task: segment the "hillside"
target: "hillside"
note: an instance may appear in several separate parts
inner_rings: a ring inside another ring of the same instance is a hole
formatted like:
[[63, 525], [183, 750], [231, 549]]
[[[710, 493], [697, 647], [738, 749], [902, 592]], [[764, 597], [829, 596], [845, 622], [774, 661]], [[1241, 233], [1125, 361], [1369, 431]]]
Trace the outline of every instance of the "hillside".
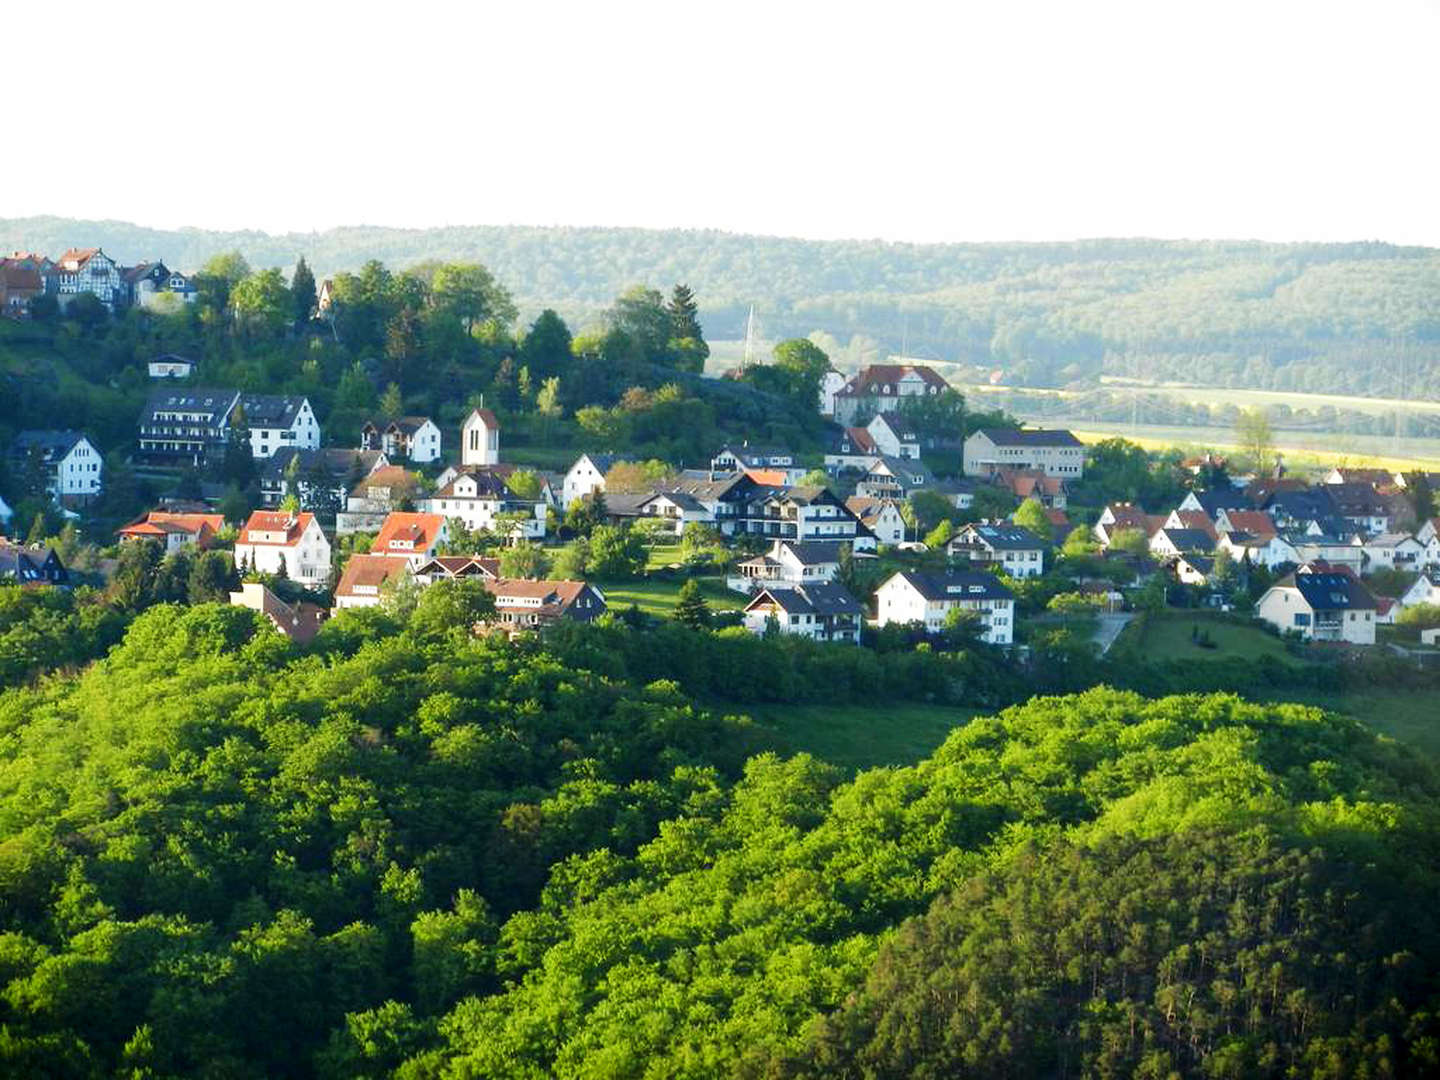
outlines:
[[126, 223], [44, 218], [0, 220], [0, 250], [25, 248], [56, 252], [75, 244], [99, 244], [122, 261], [159, 257], [191, 270], [215, 253], [238, 248], [254, 266], [290, 266], [302, 252], [321, 276], [377, 258], [396, 268], [431, 258], [483, 261], [511, 291], [525, 316], [551, 305], [574, 324], [591, 319], [629, 284], [689, 282], [700, 299], [707, 338], [739, 338], [751, 303], [773, 339], [822, 331], [858, 354], [898, 352], [1001, 370], [1011, 385], [1091, 385], [1103, 374], [1272, 390], [1440, 399], [1440, 251], [1380, 244], [1278, 244], [1238, 241], [1091, 240], [1072, 243], [914, 245], [859, 240], [827, 242], [694, 231], [474, 226], [416, 230], [352, 227], [307, 234], [148, 229]]

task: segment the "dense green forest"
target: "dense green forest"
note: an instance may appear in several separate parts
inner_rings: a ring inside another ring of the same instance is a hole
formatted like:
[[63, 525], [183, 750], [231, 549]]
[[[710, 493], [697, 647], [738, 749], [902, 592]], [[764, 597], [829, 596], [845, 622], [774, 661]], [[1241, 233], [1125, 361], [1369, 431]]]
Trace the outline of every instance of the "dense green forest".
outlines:
[[990, 650], [872, 652], [670, 626], [639, 632], [618, 619], [514, 643], [469, 635], [469, 586], [437, 585], [399, 608], [343, 612], [302, 652], [240, 608], [158, 605], [138, 615], [104, 660], [0, 694], [0, 1074], [36, 1077], [600, 1077], [1069, 1075], [1422, 1076], [1440, 1067], [1440, 928], [1422, 899], [1436, 892], [1439, 777], [1432, 762], [1350, 720], [1301, 706], [1248, 704], [1232, 694], [1159, 698], [1108, 689], [1032, 700], [961, 727], [928, 761], [852, 775], [807, 755], [779, 756], [773, 732], [745, 715], [754, 703], [868, 703], [883, 724], [886, 701], [970, 702], [992, 712], [1044, 685], [1011, 672]]
[[687, 281], [701, 297], [705, 336], [715, 340], [740, 338], [751, 303], [774, 339], [822, 332], [840, 341], [851, 358], [898, 352], [1003, 371], [1011, 385], [1086, 385], [1102, 373], [1204, 382], [1209, 385], [1440, 399], [1440, 252], [1375, 243], [1283, 244], [1236, 241], [1091, 240], [1071, 243], [914, 245], [864, 241], [810, 241], [712, 232], [592, 228], [472, 227], [414, 230], [359, 227], [276, 237], [257, 232], [164, 231], [122, 223], [31, 218], [0, 220], [0, 250], [27, 248], [57, 253], [69, 246], [99, 244], [122, 261], [162, 258], [192, 271], [218, 252], [239, 249], [253, 265], [290, 267], [302, 253], [323, 277], [377, 259], [397, 268], [435, 259], [484, 263], [510, 290], [525, 318], [551, 306], [579, 329], [595, 319], [612, 298], [636, 282]]

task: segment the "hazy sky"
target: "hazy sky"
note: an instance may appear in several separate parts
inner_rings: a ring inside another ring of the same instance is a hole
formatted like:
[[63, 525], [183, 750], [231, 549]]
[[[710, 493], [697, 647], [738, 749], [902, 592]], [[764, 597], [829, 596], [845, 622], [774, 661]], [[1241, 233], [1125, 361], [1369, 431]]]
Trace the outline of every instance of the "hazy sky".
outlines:
[[150, 225], [307, 230], [341, 225], [572, 224], [703, 227], [772, 234], [927, 241], [1139, 236], [1391, 241], [1440, 245], [1440, 71], [1440, 2], [1107, 2], [769, 3], [306, 3], [127, 5], [17, 3], [3, 17], [8, 107], [0, 133], [0, 218], [38, 214], [116, 218]]

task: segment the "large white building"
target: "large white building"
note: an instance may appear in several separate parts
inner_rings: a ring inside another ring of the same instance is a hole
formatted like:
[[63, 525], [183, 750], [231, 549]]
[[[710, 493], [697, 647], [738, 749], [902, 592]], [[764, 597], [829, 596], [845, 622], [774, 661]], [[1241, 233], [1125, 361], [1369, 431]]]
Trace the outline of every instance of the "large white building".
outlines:
[[1377, 607], [1375, 599], [1353, 574], [1339, 571], [1299, 572], [1286, 576], [1265, 592], [1256, 607], [1257, 616], [1283, 632], [1297, 632], [1307, 640], [1338, 642], [1365, 645], [1374, 644], [1376, 639]]
[[1077, 479], [1083, 475], [1085, 455], [1083, 443], [1067, 430], [1038, 430], [981, 429], [965, 439], [963, 455], [963, 470], [966, 476], [990, 476], [1002, 469], [1040, 469], [1048, 476]]
[[15, 445], [16, 467], [23, 474], [30, 466], [30, 458], [37, 458], [45, 473], [45, 489], [50, 496], [64, 502], [82, 502], [99, 495], [103, 488], [103, 459], [99, 451], [83, 433], [67, 431], [25, 431], [17, 437]]
[[453, 478], [422, 503], [422, 510], [447, 518], [458, 518], [470, 531], [490, 531], [495, 529], [499, 517], [504, 514], [521, 515], [511, 528], [510, 535], [519, 538], [542, 539], [546, 532], [546, 506], [543, 500], [522, 500], [509, 490], [503, 478], [498, 472], [482, 468], [462, 468]]
[[247, 568], [262, 573], [279, 574], [312, 588], [325, 586], [331, 570], [331, 550], [329, 542], [317, 520], [309, 512], [254, 511], [234, 543], [236, 567]]
[[833, 395], [835, 421], [844, 426], [852, 426], [860, 418], [866, 419], [897, 408], [902, 398], [936, 396], [950, 388], [944, 378], [928, 366], [915, 364], [870, 365], [862, 369]]
[[567, 510], [576, 502], [595, 492], [604, 492], [606, 474], [620, 459], [613, 455], [583, 453], [572, 465], [564, 477], [562, 488], [562, 508]]
[[173, 386], [159, 388], [150, 394], [139, 422], [139, 454], [146, 460], [200, 464], [210, 455], [222, 451], [235, 431], [247, 431], [249, 447], [253, 458], [264, 461], [283, 448], [314, 449], [320, 446], [321, 430], [308, 398], [297, 396], [246, 394], [230, 389]]
[[892, 624], [922, 624], [928, 633], [939, 633], [945, 629], [948, 616], [952, 610], [974, 612], [978, 618], [984, 640], [992, 644], [1008, 645], [1013, 642], [1014, 622], [1014, 596], [993, 574], [981, 572], [951, 572], [940, 574], [905, 570], [897, 572], [884, 582], [876, 592], [878, 625], [883, 627]]
[[[290, 396], [245, 394], [240, 396], [238, 409], [249, 432], [252, 455], [257, 461], [268, 458], [281, 448], [316, 449], [320, 444], [320, 427], [307, 398]], [[238, 422], [237, 412], [232, 411], [232, 425]]]
[[844, 586], [836, 582], [816, 583], [807, 584], [773, 584], [762, 587], [745, 607], [742, 617], [744, 625], [752, 633], [762, 636], [772, 624], [782, 633], [796, 635], [823, 642], [858, 644], [864, 609]]

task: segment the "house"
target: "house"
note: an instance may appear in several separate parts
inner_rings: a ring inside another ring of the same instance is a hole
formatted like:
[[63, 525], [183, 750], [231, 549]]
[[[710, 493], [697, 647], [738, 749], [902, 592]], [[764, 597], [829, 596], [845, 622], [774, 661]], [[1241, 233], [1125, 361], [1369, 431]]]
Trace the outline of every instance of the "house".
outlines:
[[383, 597], [383, 589], [389, 581], [402, 579], [410, 573], [410, 564], [406, 561], [382, 555], [366, 554], [356, 554], [349, 557], [334, 594], [334, 609], [338, 611], [353, 608], [379, 606]]
[[333, 279], [326, 278], [321, 283], [317, 292], [316, 317], [324, 317], [329, 314], [335, 301], [335, 290]]
[[313, 510], [323, 505], [327, 517], [345, 507], [349, 491], [382, 468], [389, 467], [389, 461], [382, 452], [339, 448], [305, 449], [285, 447], [271, 455], [260, 468], [259, 481], [262, 505], [274, 509], [290, 494], [296, 495], [302, 509]]
[[867, 471], [856, 487], [856, 494], [865, 497], [903, 500], [915, 492], [934, 488], [935, 480], [929, 469], [918, 460], [881, 456]]
[[1188, 553], [1207, 554], [1213, 552], [1216, 542], [1214, 536], [1205, 530], [1160, 528], [1149, 539], [1149, 551], [1161, 562]]
[[277, 630], [294, 642], [303, 646], [313, 640], [328, 614], [322, 607], [303, 601], [292, 605], [283, 601], [261, 582], [248, 582], [242, 584], [238, 592], [229, 593], [229, 603], [233, 606], [245, 607], [263, 614]]
[[9, 582], [24, 586], [50, 585], [60, 587], [68, 586], [70, 582], [69, 574], [56, 552], [50, 548], [43, 548], [37, 545], [25, 546], [0, 537], [0, 582]]
[[63, 310], [78, 295], [89, 293], [94, 296], [109, 310], [114, 311], [117, 305], [123, 305], [128, 297], [118, 263], [98, 248], [73, 248], [66, 251], [45, 273], [45, 289], [48, 294], [55, 295]]
[[946, 546], [950, 558], [966, 558], [973, 562], [998, 564], [1011, 578], [1025, 578], [1039, 576], [1044, 571], [1044, 554], [1049, 546], [1046, 541], [1026, 528], [1006, 523], [965, 524]]
[[1289, 543], [1296, 553], [1298, 564], [1319, 560], [1347, 568], [1359, 573], [1363, 566], [1363, 541], [1355, 536], [1348, 537], [1309, 531], [1292, 530], [1281, 533], [1281, 537]]
[[0, 315], [18, 318], [28, 314], [30, 301], [43, 293], [45, 287], [43, 275], [39, 269], [8, 259], [0, 260]]
[[1264, 536], [1232, 532], [1219, 534], [1216, 550], [1225, 549], [1237, 564], [1248, 564], [1252, 566], [1262, 566], [1271, 571], [1284, 564], [1296, 565], [1302, 561], [1299, 553], [1289, 541], [1275, 533]]
[[230, 424], [237, 428], [248, 429], [252, 457], [258, 460], [268, 458], [284, 447], [308, 449], [318, 448], [320, 441], [320, 427], [308, 399], [302, 396], [242, 394], [236, 407], [230, 414]]
[[831, 541], [842, 540], [853, 542], [857, 550], [873, 549], [874, 539], [849, 509], [827, 488], [815, 486], [772, 488], [757, 485], [742, 503], [740, 517], [735, 523], [736, 531], [772, 538]]
[[461, 433], [461, 466], [493, 466], [499, 464], [499, 439], [500, 425], [494, 413], [487, 408], [473, 408], [462, 424]]
[[921, 451], [920, 441], [913, 424], [898, 413], [891, 411], [877, 414], [867, 425], [865, 429], [882, 455], [899, 458], [919, 460]]
[[121, 542], [145, 539], [157, 542], [167, 555], [188, 545], [201, 549], [208, 548], [225, 525], [223, 515], [207, 513], [179, 513], [163, 511], [151, 511], [116, 531]]
[[387, 464], [375, 468], [361, 479], [348, 493], [343, 511], [337, 514], [336, 525], [337, 534], [378, 531], [388, 516], [412, 504], [419, 489], [419, 476], [400, 466]]
[[1376, 624], [1381, 626], [1386, 625], [1395, 625], [1399, 612], [1403, 609], [1398, 599], [1375, 595], [1376, 605]]
[[1008, 492], [1020, 502], [1033, 498], [1040, 502], [1045, 508], [1065, 509], [1068, 504], [1069, 491], [1067, 482], [1064, 478], [1047, 475], [1040, 470], [1003, 468], [995, 471], [990, 477], [992, 483]]
[[438, 581], [477, 578], [499, 579], [499, 558], [473, 556], [435, 556], [414, 568], [413, 575], [416, 581], [424, 586]]
[[1265, 511], [1222, 508], [1216, 512], [1211, 528], [1215, 533], [1224, 532], [1244, 533], [1256, 537], [1265, 537], [1277, 535], [1278, 531], [1273, 519]]
[[1390, 470], [1379, 468], [1365, 468], [1336, 466], [1321, 480], [1324, 485], [1351, 484], [1361, 484], [1377, 488], [1399, 484], [1403, 487], [1403, 480]]
[[511, 538], [541, 539], [546, 533], [547, 508], [544, 501], [522, 500], [511, 491], [502, 477], [493, 470], [482, 467], [464, 468], [430, 497], [421, 501], [421, 509], [428, 513], [459, 519], [469, 531], [491, 531], [497, 529], [497, 520], [503, 515], [510, 515], [515, 519], [507, 531]]
[[783, 633], [796, 635], [822, 642], [859, 644], [863, 608], [843, 585], [834, 582], [805, 584], [774, 584], [762, 586], [745, 607], [742, 615], [743, 623], [752, 634], [763, 635], [772, 623]]
[[966, 477], [937, 480], [929, 490], [941, 495], [953, 504], [957, 509], [967, 510], [973, 507], [975, 496], [983, 482], [975, 478]]
[[1392, 528], [1392, 509], [1387, 500], [1378, 493], [1371, 484], [1364, 483], [1338, 483], [1325, 485], [1324, 489], [1334, 506], [1336, 515], [1343, 519], [1349, 526], [1372, 534], [1385, 533]]
[[1213, 571], [1214, 561], [1212, 557], [1195, 554], [1178, 555], [1170, 565], [1178, 580], [1185, 585], [1206, 586]]
[[837, 422], [845, 426], [851, 426], [881, 413], [892, 411], [906, 398], [936, 396], [949, 388], [948, 383], [931, 367], [915, 364], [887, 364], [866, 366], [834, 393], [834, 416]]
[[571, 466], [567, 472], [562, 487], [562, 508], [567, 510], [575, 503], [597, 491], [604, 493], [606, 475], [615, 464], [623, 460], [615, 455], [583, 453]]
[[1362, 645], [1374, 644], [1376, 637], [1376, 600], [1353, 575], [1336, 572], [1291, 573], [1266, 591], [1256, 606], [1257, 616], [1284, 632], [1298, 632], [1305, 640], [1340, 642]]
[[1428, 605], [1440, 605], [1440, 572], [1422, 573], [1401, 597], [1400, 602], [1403, 607], [1408, 608], [1423, 604]]
[[480, 578], [483, 585], [495, 598], [495, 623], [505, 632], [514, 633], [542, 628], [563, 619], [585, 622], [593, 621], [607, 610], [604, 594], [596, 586], [580, 581], [515, 579]]
[[162, 262], [158, 261], [154, 263], [141, 263], [129, 268], [122, 268], [121, 276], [125, 287], [125, 303], [148, 310], [195, 302], [198, 295], [198, 289], [191, 278], [180, 272], [171, 270]]
[[187, 379], [192, 375], [195, 365], [193, 361], [174, 354], [165, 354], [148, 362], [147, 368], [149, 379]]
[[438, 549], [449, 537], [446, 519], [442, 515], [431, 513], [392, 512], [385, 519], [372, 545], [369, 554], [406, 559], [414, 568], [436, 554]]
[[830, 472], [866, 471], [880, 458], [880, 451], [873, 437], [865, 427], [848, 427], [833, 431], [828, 438], [824, 462], [825, 468]]
[[807, 584], [833, 581], [839, 574], [842, 544], [835, 542], [809, 541], [802, 542], [776, 539], [767, 553], [739, 562], [736, 567], [737, 573], [727, 578], [727, 586], [735, 591], [748, 592], [768, 584]]
[[646, 495], [638, 507], [640, 516], [660, 518], [672, 523], [674, 534], [681, 537], [687, 525], [696, 524], [711, 526], [716, 522], [713, 511], [697, 497], [682, 491], [662, 491]]
[[1364, 565], [1367, 573], [1385, 569], [1412, 571], [1419, 569], [1426, 555], [1426, 547], [1413, 536], [1401, 533], [1382, 533], [1367, 539], [1362, 548]]
[[779, 448], [751, 447], [747, 442], [737, 448], [727, 444], [713, 456], [710, 463], [711, 469], [717, 472], [736, 472], [754, 469], [782, 469], [788, 471], [796, 467], [796, 458], [790, 451]]
[[281, 575], [311, 588], [322, 588], [328, 580], [331, 568], [331, 551], [330, 544], [314, 515], [306, 512], [269, 511], [259, 510], [252, 513], [237, 537], [235, 545], [235, 563], [242, 570]]
[[879, 626], [921, 624], [929, 634], [944, 631], [950, 611], [957, 610], [976, 613], [980, 621], [983, 639], [992, 644], [1007, 645], [1012, 643], [1014, 626], [1014, 596], [995, 575], [984, 572], [950, 571], [941, 575], [903, 569], [895, 573], [880, 586], [876, 593]]
[[240, 397], [236, 390], [201, 387], [187, 388], [166, 387], [154, 390], [149, 396], [139, 422], [138, 457], [148, 463], [201, 465], [211, 453], [223, 452], [229, 437], [230, 416]]
[[1258, 508], [1266, 511], [1281, 530], [1298, 527], [1304, 527], [1314, 522], [1328, 521], [1337, 517], [1337, 508], [1329, 493], [1329, 485], [1315, 489], [1295, 490], [1279, 490], [1265, 497]]
[[45, 491], [53, 498], [65, 505], [84, 504], [101, 493], [103, 486], [103, 458], [92, 442], [81, 432], [70, 430], [33, 430], [21, 432], [14, 441], [14, 467], [23, 477], [29, 469], [36, 468], [43, 470]]
[[904, 541], [907, 527], [898, 505], [893, 499], [853, 496], [845, 499], [845, 506], [875, 537], [878, 542], [893, 546]]
[[1050, 526], [1052, 544], [1056, 547], [1062, 546], [1075, 527], [1064, 510], [1055, 508], [1044, 508], [1044, 514]]
[[963, 454], [963, 470], [965, 475], [987, 477], [1002, 469], [1038, 470], [1049, 476], [1078, 479], [1083, 476], [1085, 453], [1083, 443], [1067, 430], [1023, 429], [1017, 430], [989, 428], [976, 431], [965, 440]]
[[360, 444], [362, 450], [381, 451], [390, 459], [404, 459], [423, 464], [438, 460], [441, 456], [441, 431], [428, 417], [407, 416], [388, 422], [367, 420], [361, 427]]

